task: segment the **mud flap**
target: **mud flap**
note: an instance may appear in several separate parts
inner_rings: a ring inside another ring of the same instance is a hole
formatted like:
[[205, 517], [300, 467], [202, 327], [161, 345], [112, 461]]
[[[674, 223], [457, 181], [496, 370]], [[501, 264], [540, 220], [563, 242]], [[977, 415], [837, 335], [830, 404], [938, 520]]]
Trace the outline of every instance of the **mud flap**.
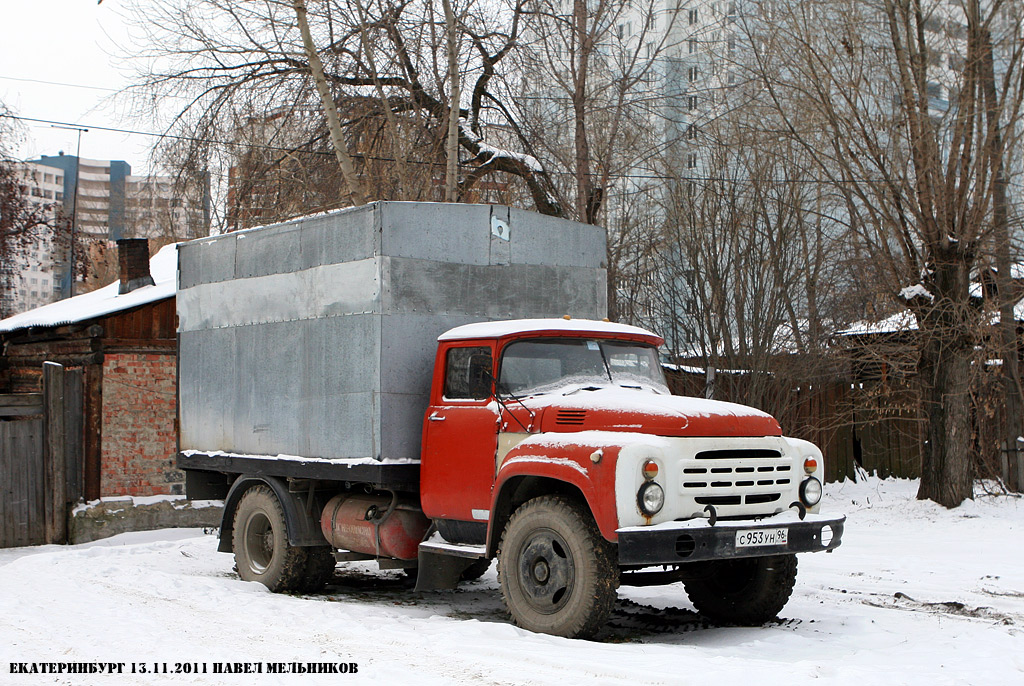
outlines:
[[415, 592], [455, 590], [464, 572], [478, 560], [485, 557], [485, 550], [483, 546], [464, 546], [427, 541], [420, 543], [418, 550], [418, 566]]

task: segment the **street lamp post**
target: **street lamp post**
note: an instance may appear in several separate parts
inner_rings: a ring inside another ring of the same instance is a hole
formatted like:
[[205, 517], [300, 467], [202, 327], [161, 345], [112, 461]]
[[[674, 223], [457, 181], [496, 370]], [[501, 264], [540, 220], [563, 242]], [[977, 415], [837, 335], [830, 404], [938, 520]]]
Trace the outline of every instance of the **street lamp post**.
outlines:
[[77, 226], [77, 202], [79, 189], [81, 182], [80, 170], [81, 166], [80, 160], [81, 138], [82, 133], [88, 132], [88, 128], [69, 126], [51, 125], [52, 128], [72, 130], [77, 131], [77, 141], [75, 161], [75, 185], [72, 202], [72, 220], [70, 232], [69, 284], [67, 297], [74, 297], [75, 269], [75, 237]]

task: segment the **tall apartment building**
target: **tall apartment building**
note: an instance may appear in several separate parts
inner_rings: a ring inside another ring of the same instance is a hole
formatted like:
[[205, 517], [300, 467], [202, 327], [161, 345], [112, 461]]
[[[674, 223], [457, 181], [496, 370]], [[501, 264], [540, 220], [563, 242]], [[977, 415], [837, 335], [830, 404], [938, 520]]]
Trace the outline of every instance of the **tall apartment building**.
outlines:
[[[83, 270], [101, 282], [109, 276], [113, 243], [122, 238], [144, 237], [157, 240], [157, 245], [177, 240], [200, 237], [208, 233], [208, 191], [201, 191], [203, 198], [184, 198], [171, 177], [131, 175], [131, 165], [124, 161], [79, 158], [62, 152], [54, 156], [45, 156], [19, 164], [30, 202], [47, 207], [55, 230], [42, 233], [34, 245], [19, 251], [8, 291], [3, 294], [6, 312], [19, 312], [68, 297], [82, 290]], [[72, 290], [70, 236], [73, 225], [76, 238], [74, 258], [77, 284]]]
[[[28, 163], [53, 169], [55, 174], [60, 173], [63, 179], [63, 199], [58, 208], [66, 219], [65, 223], [69, 232], [73, 229], [77, 239], [74, 255], [76, 273], [88, 255], [85, 246], [115, 241], [126, 236], [125, 213], [125, 182], [132, 169], [126, 161], [86, 159], [60, 152], [57, 156], [43, 156]], [[60, 241], [62, 247], [61, 254], [51, 258], [59, 277], [59, 288], [54, 288], [60, 299], [73, 295], [71, 266], [72, 259], [71, 240]]]
[[[20, 312], [47, 304], [59, 298], [60, 292], [59, 264], [54, 264], [54, 241], [52, 232], [40, 230], [34, 243], [25, 250], [18, 250], [13, 256], [8, 287], [0, 296], [4, 299], [2, 311], [10, 313]], [[56, 226], [62, 210], [64, 187], [64, 173], [47, 166], [34, 163], [20, 163], [18, 167], [18, 174], [26, 190], [26, 197], [31, 204], [43, 209], [44, 215], [51, 224]]]

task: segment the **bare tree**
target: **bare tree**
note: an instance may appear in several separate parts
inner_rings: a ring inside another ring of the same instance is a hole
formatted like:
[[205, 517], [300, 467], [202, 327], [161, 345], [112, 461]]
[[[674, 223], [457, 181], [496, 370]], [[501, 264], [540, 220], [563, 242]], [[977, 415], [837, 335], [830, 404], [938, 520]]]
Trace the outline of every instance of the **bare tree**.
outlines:
[[524, 83], [510, 85], [521, 90], [517, 103], [517, 119], [529, 132], [536, 154], [569, 180], [558, 189], [577, 220], [589, 223], [615, 222], [604, 213], [607, 194], [618, 180], [623, 197], [645, 184], [628, 182], [629, 177], [639, 179], [652, 172], [651, 161], [664, 150], [664, 106], [667, 66], [673, 51], [678, 47], [677, 11], [664, 11], [656, 0], [626, 3], [615, 0], [582, 1], [539, 0], [531, 4], [524, 18], [522, 48], [517, 54]]
[[[972, 277], [993, 246], [992, 219], [999, 169], [1009, 148], [996, 138], [1021, 127], [1020, 6], [1002, 1], [927, 2], [923, 0], [809, 1], [790, 6], [771, 5], [773, 16], [753, 16], [746, 25], [756, 57], [750, 74], [765, 89], [763, 98], [784, 121], [783, 133], [815, 160], [818, 172], [844, 198], [847, 220], [865, 257], [866, 277], [883, 287], [894, 302], [909, 306], [917, 322], [919, 350], [917, 368], [927, 435], [919, 496], [951, 507], [972, 496], [972, 409], [969, 389], [975, 350], [981, 342], [983, 314], [971, 299]], [[998, 58], [997, 86], [985, 95], [986, 53], [994, 47]]]
[[[457, 140], [464, 159], [457, 197], [470, 197], [482, 180], [490, 178], [521, 186], [539, 212], [561, 214], [548, 174], [535, 158], [520, 152], [524, 140], [493, 86], [517, 40], [521, 5], [465, 7], [458, 12], [453, 25], [459, 34], [458, 79], [464, 86], [457, 117], [451, 117], [450, 82], [456, 74], [444, 66], [446, 26], [426, 1], [332, 0], [308, 4], [305, 15], [314, 49], [310, 52], [300, 34], [292, 0], [240, 4], [220, 0], [163, 0], [137, 6], [135, 15], [148, 55], [134, 92], [144, 107], [151, 110], [153, 98], [179, 98], [173, 127], [187, 130], [202, 155], [210, 155], [210, 147], [255, 153], [270, 174], [277, 164], [305, 157], [304, 168], [325, 151], [321, 140], [334, 140], [324, 112], [334, 102], [345, 141], [332, 147], [349, 151], [357, 174], [372, 198], [416, 199], [433, 193], [437, 169], [443, 171], [449, 121], [457, 123]], [[311, 88], [312, 53], [321, 61], [327, 96]], [[246, 145], [245, 139], [263, 138], [257, 149]], [[244, 130], [247, 125], [263, 130], [257, 136]]]
[[364, 204], [364, 198], [351, 156], [348, 151], [335, 100], [328, 83], [309, 26], [306, 7], [304, 0], [293, 0], [293, 4], [306, 58], [325, 114], [331, 139], [348, 191], [348, 196], [354, 205]]

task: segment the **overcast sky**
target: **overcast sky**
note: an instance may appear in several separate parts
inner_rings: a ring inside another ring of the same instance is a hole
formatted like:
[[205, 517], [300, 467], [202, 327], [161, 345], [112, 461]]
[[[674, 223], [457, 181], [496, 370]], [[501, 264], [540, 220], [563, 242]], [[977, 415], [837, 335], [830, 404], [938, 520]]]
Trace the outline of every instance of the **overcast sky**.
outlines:
[[[127, 30], [121, 18], [125, 4], [124, 0], [105, 0], [99, 5], [96, 0], [1, 0], [3, 11], [0, 27], [0, 100], [22, 117], [81, 124], [87, 127], [106, 127], [153, 131], [155, 123], [128, 119], [108, 101], [113, 92], [126, 85], [128, 79], [117, 64], [118, 46], [127, 43]], [[100, 159], [122, 159], [130, 163], [134, 174], [149, 172], [148, 152], [154, 138], [109, 132], [91, 128], [81, 139], [81, 157]], [[48, 123], [26, 122], [28, 139], [17, 151], [22, 158], [33, 158], [42, 154], [75, 153], [77, 132], [52, 128]]]

